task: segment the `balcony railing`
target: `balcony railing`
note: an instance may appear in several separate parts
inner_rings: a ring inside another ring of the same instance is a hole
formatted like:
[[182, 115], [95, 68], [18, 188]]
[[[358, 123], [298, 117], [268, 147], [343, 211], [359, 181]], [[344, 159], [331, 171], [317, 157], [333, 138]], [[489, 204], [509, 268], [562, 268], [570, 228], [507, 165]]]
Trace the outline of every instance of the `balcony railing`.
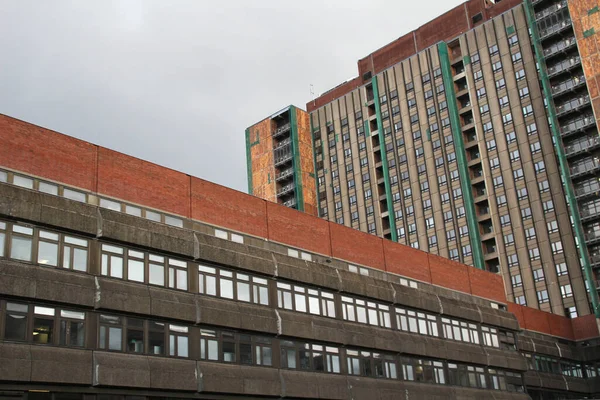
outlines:
[[547, 58], [555, 55], [561, 52], [566, 51], [576, 46], [576, 41], [574, 37], [570, 37], [554, 44], [548, 47], [543, 50], [544, 56]]
[[276, 137], [290, 130], [290, 123], [288, 123], [284, 125], [280, 127], [279, 127], [272, 132], [272, 136], [275, 137]]
[[592, 183], [575, 187], [575, 193], [576, 197], [582, 197], [590, 195], [595, 195], [600, 192], [600, 182], [598, 182], [595, 178], [592, 182]]
[[275, 149], [278, 149], [282, 147], [291, 143], [291, 138], [287, 138], [280, 142], [275, 146]]
[[592, 158], [580, 163], [570, 167], [571, 176], [574, 177], [578, 176], [597, 170], [600, 166], [600, 161], [596, 158]]
[[283, 180], [292, 176], [293, 176], [294, 171], [293, 168], [289, 168], [285, 170], [277, 173], [276, 176], [276, 181], [278, 181]]
[[544, 29], [540, 29], [539, 34], [540, 32], [540, 39], [544, 39], [569, 28], [572, 26], [570, 18], [568, 18], [562, 21], [561, 21], [554, 25], [548, 27]]
[[277, 190], [277, 195], [280, 196], [288, 193], [291, 192], [295, 189], [295, 186], [293, 182], [282, 187]]
[[590, 232], [585, 232], [584, 235], [586, 242], [593, 241], [600, 239], [600, 231], [592, 231]]
[[574, 78], [568, 80], [552, 86], [551, 90], [553, 95], [556, 96], [575, 89], [584, 85], [585, 83], [585, 77], [582, 73], [581, 75], [573, 77]]
[[591, 264], [596, 264], [600, 263], [600, 254], [590, 254], [590, 260]]
[[275, 157], [274, 161], [275, 165], [276, 166], [281, 165], [291, 160], [292, 160], [293, 157], [291, 152], [287, 153], [285, 153]]
[[[563, 0], [559, 2], [535, 14], [536, 21], [537, 20], [539, 20], [553, 14], [562, 9], [567, 7], [567, 0]], [[535, 0], [533, 3], [536, 4]]]
[[581, 209], [580, 212], [580, 216], [582, 220], [589, 220], [598, 217], [600, 217], [600, 212], [594, 208], [590, 209]]
[[564, 71], [574, 68], [581, 65], [581, 60], [579, 56], [574, 56], [553, 65], [547, 68], [548, 77], [552, 77], [557, 75]]
[[283, 205], [287, 207], [294, 207], [298, 204], [297, 203], [295, 198], [284, 202]]
[[581, 140], [565, 146], [565, 153], [570, 156], [587, 150], [595, 147], [600, 145], [600, 136], [596, 135], [590, 137], [586, 140]]
[[566, 135], [580, 130], [591, 126], [595, 124], [595, 119], [593, 114], [585, 114], [587, 115], [568, 121], [561, 125], [561, 134]]
[[587, 95], [571, 100], [556, 107], [557, 116], [561, 116], [578, 109], [589, 104], [590, 103], [590, 99], [588, 95]]

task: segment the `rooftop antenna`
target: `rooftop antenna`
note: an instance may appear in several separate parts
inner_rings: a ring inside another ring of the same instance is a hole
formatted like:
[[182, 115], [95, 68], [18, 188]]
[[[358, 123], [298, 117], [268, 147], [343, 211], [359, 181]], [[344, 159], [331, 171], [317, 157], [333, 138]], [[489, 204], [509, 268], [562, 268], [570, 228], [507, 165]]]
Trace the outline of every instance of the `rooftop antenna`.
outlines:
[[314, 87], [314, 85], [312, 84], [310, 84], [310, 93], [312, 97], [313, 103], [314, 106], [315, 104]]

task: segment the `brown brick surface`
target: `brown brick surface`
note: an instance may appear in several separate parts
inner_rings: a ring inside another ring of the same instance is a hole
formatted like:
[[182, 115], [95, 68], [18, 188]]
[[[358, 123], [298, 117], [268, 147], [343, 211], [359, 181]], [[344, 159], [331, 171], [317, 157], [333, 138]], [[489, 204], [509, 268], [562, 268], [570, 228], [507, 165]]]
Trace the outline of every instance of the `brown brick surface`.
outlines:
[[387, 271], [422, 281], [431, 283], [431, 276], [429, 266], [428, 253], [406, 246], [401, 245], [388, 240], [384, 240], [383, 245]]
[[262, 237], [268, 237], [266, 219], [266, 201], [198, 178], [193, 177], [191, 195], [192, 218], [212, 224]]
[[141, 204], [180, 215], [190, 217], [189, 199], [190, 187], [190, 176], [137, 158], [100, 147], [98, 147], [98, 192], [104, 194], [135, 203]]
[[97, 146], [44, 128], [2, 115], [0, 115], [0, 164], [27, 173], [58, 181], [92, 191], [96, 191], [96, 175], [95, 170]]
[[581, 340], [588, 339], [594, 337], [598, 337], [600, 334], [597, 321], [594, 314], [590, 314], [588, 315], [572, 319], [571, 321], [575, 338], [575, 340]]
[[384, 257], [382, 239], [378, 237], [334, 223], [328, 222], [330, 229], [332, 251], [332, 255], [348, 261], [383, 270], [385, 269]]
[[329, 223], [325, 220], [303, 213], [298, 212], [290, 208], [267, 201], [268, 232], [269, 239], [275, 241], [287, 244], [291, 246], [326, 255], [331, 255], [331, 245], [329, 237]]
[[471, 293], [468, 268], [472, 268], [446, 258], [432, 254], [428, 254], [429, 263], [431, 274], [431, 280], [433, 284], [467, 293]]
[[249, 141], [251, 157], [251, 168], [252, 174], [253, 194], [258, 197], [271, 201], [277, 201], [276, 194], [276, 187], [272, 133], [275, 124], [269, 119], [265, 119], [249, 128]]
[[502, 276], [498, 274], [494, 274], [474, 268], [468, 268], [468, 273], [470, 282], [471, 292], [474, 295], [498, 301], [504, 303], [507, 301]]

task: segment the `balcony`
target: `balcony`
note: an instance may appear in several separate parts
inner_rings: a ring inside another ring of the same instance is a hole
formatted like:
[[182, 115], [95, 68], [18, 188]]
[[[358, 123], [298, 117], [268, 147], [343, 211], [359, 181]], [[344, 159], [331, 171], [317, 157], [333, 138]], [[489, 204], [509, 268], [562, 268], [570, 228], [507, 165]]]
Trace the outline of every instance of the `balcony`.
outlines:
[[587, 128], [591, 127], [595, 125], [595, 119], [592, 113], [583, 116], [566, 122], [561, 125], [561, 136], [567, 136], [571, 134], [579, 132]]
[[[582, 222], [587, 222], [600, 217], [600, 212], [594, 208], [589, 208], [591, 209], [581, 209], [580, 211], [580, 215]], [[587, 244], [587, 240], [586, 238], [586, 242]]]
[[293, 208], [296, 207], [297, 203], [295, 198], [288, 200], [284, 202], [283, 203], [284, 206]]
[[[567, 0], [563, 0], [541, 11], [536, 13], [535, 16], [536, 21], [544, 18], [555, 13], [560, 10], [567, 7]], [[538, 2], [534, 1], [531, 3], [535, 4]]]
[[539, 34], [540, 32], [540, 39], [543, 40], [551, 36], [571, 28], [572, 26], [570, 18], [568, 18], [562, 21], [561, 21], [556, 24], [544, 29], [540, 29]]
[[560, 73], [568, 71], [577, 67], [581, 65], [581, 60], [579, 56], [574, 56], [553, 65], [547, 68], [547, 71], [549, 78], [559, 75]]
[[593, 267], [594, 266], [600, 265], [600, 254], [590, 254], [590, 263]]
[[272, 132], [272, 137], [278, 137], [286, 133], [290, 130], [290, 123], [288, 123], [284, 125], [279, 127]]
[[589, 137], [586, 139], [577, 141], [570, 144], [564, 147], [567, 156], [573, 156], [594, 149], [600, 145], [600, 136], [596, 134], [593, 136]]
[[596, 243], [599, 241], [600, 241], [600, 231], [592, 231], [590, 232], [585, 232], [584, 234], [585, 240], [588, 245]]
[[292, 183], [288, 184], [277, 189], [277, 196], [283, 196], [295, 190], [295, 185], [292, 181]]
[[572, 179], [573, 178], [579, 177], [586, 174], [590, 173], [595, 172], [600, 168], [600, 161], [596, 158], [591, 158], [583, 161], [575, 165], [571, 166], [570, 171]]
[[279, 166], [291, 161], [293, 158], [293, 156], [291, 152], [287, 152], [289, 153], [284, 153], [280, 155], [276, 155], [274, 159], [274, 162], [275, 166]]
[[282, 147], [291, 143], [291, 138], [287, 138], [277, 144], [277, 145], [273, 148], [278, 149]]
[[558, 117], [568, 114], [568, 113], [576, 111], [590, 104], [590, 99], [588, 94], [572, 100], [566, 102], [556, 107], [556, 113]]
[[543, 53], [544, 53], [544, 57], [549, 58], [554, 56], [560, 53], [570, 50], [576, 46], [576, 41], [574, 37], [570, 37], [560, 41], [548, 47], [544, 48]]
[[576, 199], [582, 199], [588, 196], [597, 196], [600, 192], [600, 181], [596, 179], [586, 181], [582, 182], [574, 188]]
[[551, 89], [552, 95], [555, 97], [574, 90], [581, 87], [585, 84], [585, 76], [582, 74], [572, 78], [568, 80], [552, 86]]
[[293, 177], [294, 170], [292, 169], [294, 168], [289, 168], [287, 169], [276, 173], [276, 181], [282, 181], [291, 177]]

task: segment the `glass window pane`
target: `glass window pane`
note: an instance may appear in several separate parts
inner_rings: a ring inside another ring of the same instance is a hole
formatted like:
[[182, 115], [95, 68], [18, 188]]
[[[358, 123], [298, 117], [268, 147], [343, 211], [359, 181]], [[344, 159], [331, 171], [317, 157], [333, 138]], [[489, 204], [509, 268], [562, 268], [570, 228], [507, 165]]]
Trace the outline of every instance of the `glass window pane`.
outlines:
[[2, 257], [4, 256], [5, 240], [5, 234], [6, 233], [0, 232], [0, 257]]
[[[87, 250], [76, 248], [74, 249], [73, 260], [73, 268], [74, 270], [86, 272], [87, 270]], [[66, 254], [65, 252], [65, 256], [66, 258]], [[67, 249], [66, 247], [65, 250]]]
[[309, 310], [310, 314], [318, 315], [320, 314], [319, 299], [316, 297], [311, 297], [313, 296], [309, 297]]
[[240, 301], [250, 302], [250, 287], [248, 283], [241, 282], [237, 282], [237, 299]]
[[[149, 335], [149, 346], [148, 351], [149, 349], [150, 354], [159, 355], [164, 354], [164, 348], [165, 342], [164, 332], [150, 330]], [[164, 329], [164, 325], [162, 328]], [[152, 330], [152, 324], [151, 327]]]
[[34, 183], [33, 179], [18, 175], [14, 175], [13, 178], [13, 184], [22, 187], [29, 189], [33, 189], [33, 183]]
[[208, 340], [208, 359], [211, 360], [218, 360], [218, 342], [215, 340]]
[[144, 335], [142, 330], [134, 329], [127, 329], [127, 338], [126, 336], [127, 350], [128, 352], [139, 353], [144, 353]]
[[161, 215], [158, 213], [151, 211], [147, 210], [146, 209], [145, 214], [146, 219], [157, 222], [161, 222]]
[[121, 351], [122, 349], [122, 329], [117, 327], [110, 327], [108, 328], [109, 336], [109, 342], [108, 347], [110, 350], [114, 350]]
[[53, 331], [54, 321], [51, 319], [38, 318], [34, 318], [33, 337], [33, 342], [37, 344], [52, 344], [53, 336]]
[[30, 238], [26, 238], [18, 236], [13, 236], [11, 243], [11, 258], [18, 260], [27, 261], [31, 261], [32, 245], [32, 241]]
[[291, 349], [287, 349], [286, 351], [285, 349], [285, 356], [287, 360], [287, 367], [292, 369], [296, 369], [297, 368], [296, 363], [296, 354], [295, 350]]
[[128, 279], [132, 281], [144, 282], [144, 263], [141, 261], [129, 259], [128, 262]]
[[[247, 343], [240, 343], [240, 363], [249, 365], [253, 363], [252, 352], [252, 348], [251, 344]], [[257, 364], [261, 365], [259, 352], [261, 347], [257, 346]]]
[[7, 182], [8, 178], [8, 176], [7, 172], [3, 171], [0, 171], [0, 182]]
[[263, 287], [261, 286], [259, 290], [260, 298], [260, 304], [263, 305], [269, 305], [268, 295], [268, 291], [267, 287]]
[[129, 205], [126, 205], [125, 208], [125, 212], [130, 215], [141, 217], [141, 209], [137, 207]]
[[86, 202], [86, 194], [84, 193], [65, 188], [63, 190], [63, 195], [65, 198], [81, 202]]
[[61, 321], [60, 334], [60, 344], [62, 345], [84, 347], [84, 322], [66, 321]]
[[58, 243], [50, 243], [43, 241], [39, 241], [38, 252], [38, 263], [43, 265], [56, 266], [58, 265]]
[[262, 347], [262, 365], [271, 366], [272, 364], [272, 349], [269, 347]]
[[25, 315], [14, 314], [9, 312], [6, 316], [6, 322], [4, 335], [5, 339], [14, 340], [26, 340], [27, 318]]
[[183, 227], [183, 220], [182, 220], [178, 218], [166, 215], [165, 218], [165, 223], [176, 227]]
[[295, 303], [296, 311], [302, 312], [306, 312], [307, 311], [306, 304], [306, 299], [305, 295], [295, 293]]
[[177, 273], [177, 288], [183, 290], [187, 290], [187, 270], [184, 270], [178, 269], [176, 275]]
[[233, 299], [233, 282], [230, 280], [225, 279], [221, 278], [220, 283], [220, 296], [224, 298]]
[[164, 286], [164, 265], [150, 264], [149, 267], [149, 283], [152, 284], [157, 285]]
[[223, 361], [226, 362], [235, 362], [235, 343], [225, 342], [222, 343], [223, 351]]
[[121, 211], [121, 204], [115, 201], [102, 198], [101, 197], [99, 205], [104, 208], [116, 211]]
[[110, 257], [111, 263], [111, 267], [110, 276], [118, 278], [123, 278], [123, 259], [120, 257], [112, 256]]
[[6, 303], [7, 312], [8, 311], [12, 311], [26, 313], [28, 312], [28, 305], [15, 303]]
[[184, 336], [178, 336], [177, 339], [178, 354], [176, 354], [180, 357], [188, 357], [188, 337]]

